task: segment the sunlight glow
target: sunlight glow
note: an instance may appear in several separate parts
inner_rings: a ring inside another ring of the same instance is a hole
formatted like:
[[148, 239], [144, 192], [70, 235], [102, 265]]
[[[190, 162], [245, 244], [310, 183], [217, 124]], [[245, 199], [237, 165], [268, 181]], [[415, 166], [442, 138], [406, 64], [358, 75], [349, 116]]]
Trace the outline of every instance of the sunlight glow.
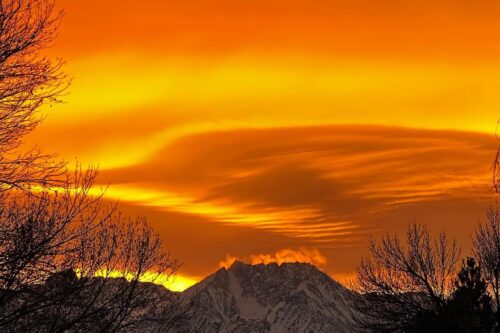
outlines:
[[[176, 274], [171, 276], [168, 276], [156, 273], [144, 273], [139, 278], [139, 282], [150, 283], [163, 286], [171, 291], [180, 292], [184, 291], [198, 282], [200, 278], [195, 278]], [[125, 278], [129, 281], [135, 279], [135, 275], [131, 273], [124, 274], [123, 272], [116, 270], [109, 272], [103, 269], [95, 273], [95, 277], [116, 278]]]

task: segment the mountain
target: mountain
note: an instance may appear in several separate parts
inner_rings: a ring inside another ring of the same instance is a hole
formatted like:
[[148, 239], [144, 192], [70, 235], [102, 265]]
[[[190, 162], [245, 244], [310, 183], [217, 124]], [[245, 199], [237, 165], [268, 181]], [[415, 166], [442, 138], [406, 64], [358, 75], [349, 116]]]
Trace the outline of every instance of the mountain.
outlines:
[[354, 332], [353, 318], [355, 314], [354, 305], [359, 296], [350, 291], [310, 264], [296, 263], [250, 265], [237, 261], [228, 269], [222, 268], [199, 283], [183, 292], [181, 296], [182, 312], [169, 332], [176, 333], [192, 332], [203, 333], [229, 332], [242, 333], [276, 333], [280, 332], [315, 333]]

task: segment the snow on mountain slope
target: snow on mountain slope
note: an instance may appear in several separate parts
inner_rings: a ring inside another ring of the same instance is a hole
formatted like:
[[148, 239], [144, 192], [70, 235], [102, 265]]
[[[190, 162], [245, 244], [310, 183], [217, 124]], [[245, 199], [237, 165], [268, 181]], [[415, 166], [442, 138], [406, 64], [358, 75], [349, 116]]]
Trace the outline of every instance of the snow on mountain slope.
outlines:
[[183, 313], [170, 331], [177, 333], [189, 332], [212, 333], [232, 332], [239, 333], [275, 333], [288, 332], [307, 333], [311, 332], [318, 333], [353, 332], [353, 306], [357, 296], [310, 264], [297, 263], [248, 265], [237, 261], [227, 270], [223, 268], [183, 293]]

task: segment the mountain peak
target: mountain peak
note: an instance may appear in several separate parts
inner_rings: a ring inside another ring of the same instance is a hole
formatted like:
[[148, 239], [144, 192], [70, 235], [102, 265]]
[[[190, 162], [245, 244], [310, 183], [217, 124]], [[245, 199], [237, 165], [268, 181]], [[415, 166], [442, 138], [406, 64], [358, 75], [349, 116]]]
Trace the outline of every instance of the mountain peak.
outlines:
[[309, 269], [312, 268], [319, 271], [317, 267], [312, 264], [303, 262], [283, 262], [279, 263], [277, 262], [259, 263], [255, 263], [250, 264], [240, 260], [235, 260], [230, 266], [227, 270], [237, 270], [243, 268], [259, 267], [262, 268], [269, 268], [271, 269], [279, 267], [289, 267], [293, 268], [294, 267], [298, 269], [303, 268]]
[[309, 263], [297, 262], [285, 262], [281, 263], [273, 262], [267, 263], [249, 264], [239, 260], [236, 260], [226, 271], [233, 273], [240, 279], [246, 281], [250, 281], [256, 279], [263, 279], [270, 278], [276, 280], [303, 280], [320, 279], [324, 281], [329, 280], [333, 281], [335, 283], [330, 277], [321, 271], [315, 266]]
[[354, 301], [357, 296], [309, 263], [290, 263], [248, 264], [237, 260], [228, 269], [222, 268], [193, 287], [184, 292], [186, 308], [185, 320], [179, 322], [178, 330], [193, 332], [283, 332], [291, 331], [298, 332], [351, 332], [353, 327]]

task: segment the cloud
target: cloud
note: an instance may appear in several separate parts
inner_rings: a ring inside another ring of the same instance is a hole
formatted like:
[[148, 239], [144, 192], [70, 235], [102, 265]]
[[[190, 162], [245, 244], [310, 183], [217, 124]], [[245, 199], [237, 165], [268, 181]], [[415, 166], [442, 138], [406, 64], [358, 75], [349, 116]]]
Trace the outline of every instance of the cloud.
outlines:
[[226, 258], [220, 262], [218, 266], [228, 268], [237, 260], [244, 261], [254, 264], [263, 264], [276, 263], [280, 264], [297, 262], [302, 263], [309, 263], [318, 267], [326, 266], [327, 258], [317, 249], [311, 248], [311, 249], [303, 247], [297, 250], [291, 249], [283, 249], [271, 254], [253, 254], [244, 258], [240, 258], [226, 254]]
[[356, 245], [368, 234], [382, 228], [375, 221], [382, 215], [400, 211], [406, 205], [419, 205], [424, 212], [431, 203], [453, 200], [487, 200], [490, 162], [497, 145], [492, 137], [476, 133], [368, 126], [324, 126], [318, 127], [224, 131], [185, 136], [168, 145], [145, 162], [131, 167], [102, 171], [104, 181], [115, 185], [110, 188], [108, 194], [113, 197], [147, 206], [203, 216], [220, 223], [247, 226], [332, 246]]

